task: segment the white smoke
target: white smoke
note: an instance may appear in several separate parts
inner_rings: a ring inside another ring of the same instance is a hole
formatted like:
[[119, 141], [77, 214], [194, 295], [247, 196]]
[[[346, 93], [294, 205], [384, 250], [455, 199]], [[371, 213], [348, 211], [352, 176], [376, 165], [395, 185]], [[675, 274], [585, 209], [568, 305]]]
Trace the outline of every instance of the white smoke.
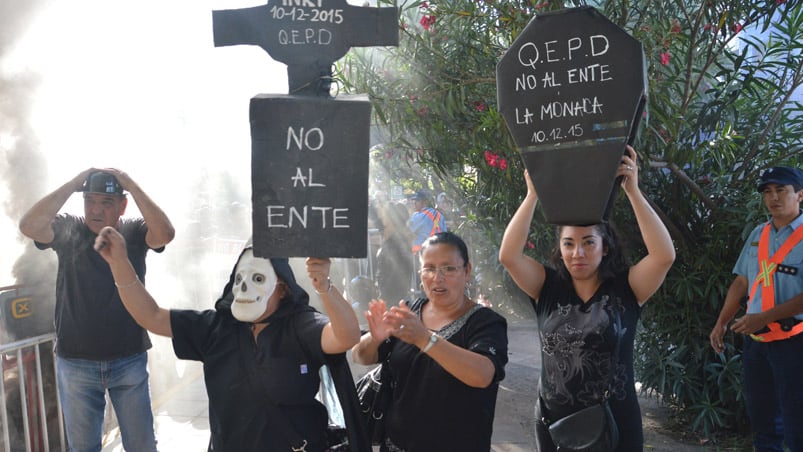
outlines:
[[[258, 93], [286, 93], [285, 66], [272, 61], [262, 49], [243, 47], [214, 48], [212, 37], [211, 11], [216, 8], [241, 6], [243, 2], [147, 1], [125, 3], [92, 0], [75, 2], [0, 2], [0, 171], [3, 212], [0, 230], [3, 252], [0, 256], [0, 287], [17, 282], [11, 270], [29, 240], [24, 240], [16, 230], [20, 216], [37, 200], [88, 167], [117, 167], [127, 172], [167, 212], [178, 231], [177, 240], [192, 239], [195, 251], [203, 247], [200, 241], [215, 236], [243, 238], [251, 233], [248, 226], [231, 230], [231, 224], [250, 223], [250, 140], [248, 118], [248, 100]], [[63, 211], [82, 214], [81, 197], [73, 196]], [[182, 237], [186, 227], [192, 227], [205, 236]], [[135, 205], [131, 202], [127, 216], [139, 215]], [[163, 257], [176, 254], [170, 246]], [[149, 283], [159, 279], [149, 271]], [[193, 263], [204, 260], [187, 256]], [[190, 280], [200, 281], [196, 273]]]
[[[162, 254], [148, 253], [147, 286], [162, 307], [210, 308], [222, 289], [243, 241], [250, 235], [250, 136], [248, 115], [249, 99], [259, 93], [287, 93], [286, 66], [273, 61], [260, 47], [213, 47], [212, 10], [252, 6], [241, 1], [188, 0], [121, 2], [102, 0], [79, 0], [70, 2], [0, 0], [0, 250], [0, 287], [22, 283], [48, 288], [51, 298], [55, 279], [55, 253], [38, 251], [17, 230], [21, 215], [42, 197], [89, 167], [116, 167], [128, 173], [169, 216], [177, 231], [176, 238]], [[155, 347], [151, 354], [152, 391], [155, 398], [182, 373], [168, 340], [153, 336]], [[83, 215], [81, 196], [74, 195], [61, 211]], [[126, 216], [140, 216], [135, 204], [130, 200]]]

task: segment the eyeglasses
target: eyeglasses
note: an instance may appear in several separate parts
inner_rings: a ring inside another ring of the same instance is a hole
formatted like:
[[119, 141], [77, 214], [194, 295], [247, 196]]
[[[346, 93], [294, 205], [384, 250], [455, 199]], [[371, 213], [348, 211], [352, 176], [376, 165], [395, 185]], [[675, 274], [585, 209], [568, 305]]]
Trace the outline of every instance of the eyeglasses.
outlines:
[[434, 267], [425, 267], [420, 270], [420, 276], [430, 278], [435, 277], [438, 272], [445, 277], [453, 277], [457, 275], [460, 270], [464, 268], [464, 266], [450, 266]]

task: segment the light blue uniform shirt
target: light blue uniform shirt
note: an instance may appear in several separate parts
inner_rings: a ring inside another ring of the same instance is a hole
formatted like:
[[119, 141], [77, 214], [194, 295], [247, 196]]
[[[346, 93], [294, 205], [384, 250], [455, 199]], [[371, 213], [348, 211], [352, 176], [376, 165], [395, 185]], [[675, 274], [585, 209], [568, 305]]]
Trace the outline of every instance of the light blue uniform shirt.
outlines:
[[[797, 274], [789, 274], [776, 270], [773, 274], [773, 282], [775, 293], [775, 304], [781, 304], [793, 297], [803, 292], [803, 241], [800, 241], [787, 255], [782, 262], [783, 266], [791, 267], [797, 270]], [[745, 276], [748, 280], [748, 297], [752, 290], [754, 282], [759, 272], [758, 251], [758, 245], [761, 233], [766, 222], [755, 228], [749, 236], [733, 269], [734, 274]], [[795, 229], [803, 223], [803, 215], [799, 215], [790, 224], [776, 231], [774, 226], [770, 226], [769, 243], [769, 259], [778, 250]], [[757, 287], [754, 296], [755, 300], [748, 302], [748, 314], [754, 314], [762, 312], [761, 287]], [[803, 314], [798, 314], [796, 318], [803, 320]]]
[[443, 216], [435, 209], [431, 207], [426, 207], [420, 211], [414, 212], [409, 221], [409, 226], [414, 236], [413, 245], [421, 245], [431, 234], [433, 230], [434, 222], [424, 211], [428, 211], [438, 222], [439, 229], [437, 232], [447, 231]]

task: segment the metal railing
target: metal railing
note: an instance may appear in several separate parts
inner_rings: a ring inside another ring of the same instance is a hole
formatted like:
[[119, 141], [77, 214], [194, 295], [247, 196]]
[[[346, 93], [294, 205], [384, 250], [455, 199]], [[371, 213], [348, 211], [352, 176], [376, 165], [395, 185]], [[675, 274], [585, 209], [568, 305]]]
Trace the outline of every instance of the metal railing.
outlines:
[[[58, 424], [60, 448], [51, 450], [66, 450], [64, 426], [55, 380], [55, 358], [52, 353], [56, 334], [52, 333], [0, 345], [0, 359], [2, 359], [2, 378], [0, 378], [0, 400], [2, 428], [2, 444], [5, 451], [21, 451], [23, 443], [25, 452], [49, 452], [51, 448], [50, 441], [51, 437], [48, 427], [48, 408], [51, 408], [50, 422]], [[13, 385], [18, 385], [20, 403], [18, 412], [13, 404], [9, 407], [8, 394], [13, 392]], [[43, 356], [40, 348], [48, 351], [47, 359], [52, 365], [43, 367]], [[48, 378], [51, 383], [46, 394], [43, 376]], [[21, 435], [16, 433], [12, 442], [11, 432], [18, 433], [18, 426], [22, 427]], [[19, 419], [9, 414], [10, 409], [14, 415], [20, 415]]]

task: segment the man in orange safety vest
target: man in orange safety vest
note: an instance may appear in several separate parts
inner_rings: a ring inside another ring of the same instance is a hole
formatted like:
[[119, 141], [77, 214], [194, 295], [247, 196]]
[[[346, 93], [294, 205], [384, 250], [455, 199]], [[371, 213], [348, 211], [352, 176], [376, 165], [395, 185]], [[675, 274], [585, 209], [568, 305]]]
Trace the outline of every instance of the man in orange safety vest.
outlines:
[[803, 232], [803, 218], [799, 205], [803, 198], [803, 172], [794, 167], [771, 167], [762, 174], [758, 189], [771, 216], [770, 221], [756, 227], [748, 237], [733, 271], [736, 276], [730, 286], [716, 324], [710, 335], [710, 344], [720, 354], [725, 350], [723, 339], [729, 324], [737, 314], [742, 300], [747, 298], [746, 314], [729, 325], [732, 331], [746, 336], [742, 353], [745, 401], [754, 434], [755, 451], [782, 451], [784, 443], [792, 451], [803, 451], [803, 333]]
[[431, 206], [431, 199], [428, 192], [422, 190], [417, 192], [409, 198], [414, 204], [414, 211], [409, 221], [409, 226], [414, 236], [412, 247], [412, 252], [417, 253], [421, 248], [421, 244], [429, 237], [439, 232], [445, 232], [447, 229], [444, 218], [441, 212]]

